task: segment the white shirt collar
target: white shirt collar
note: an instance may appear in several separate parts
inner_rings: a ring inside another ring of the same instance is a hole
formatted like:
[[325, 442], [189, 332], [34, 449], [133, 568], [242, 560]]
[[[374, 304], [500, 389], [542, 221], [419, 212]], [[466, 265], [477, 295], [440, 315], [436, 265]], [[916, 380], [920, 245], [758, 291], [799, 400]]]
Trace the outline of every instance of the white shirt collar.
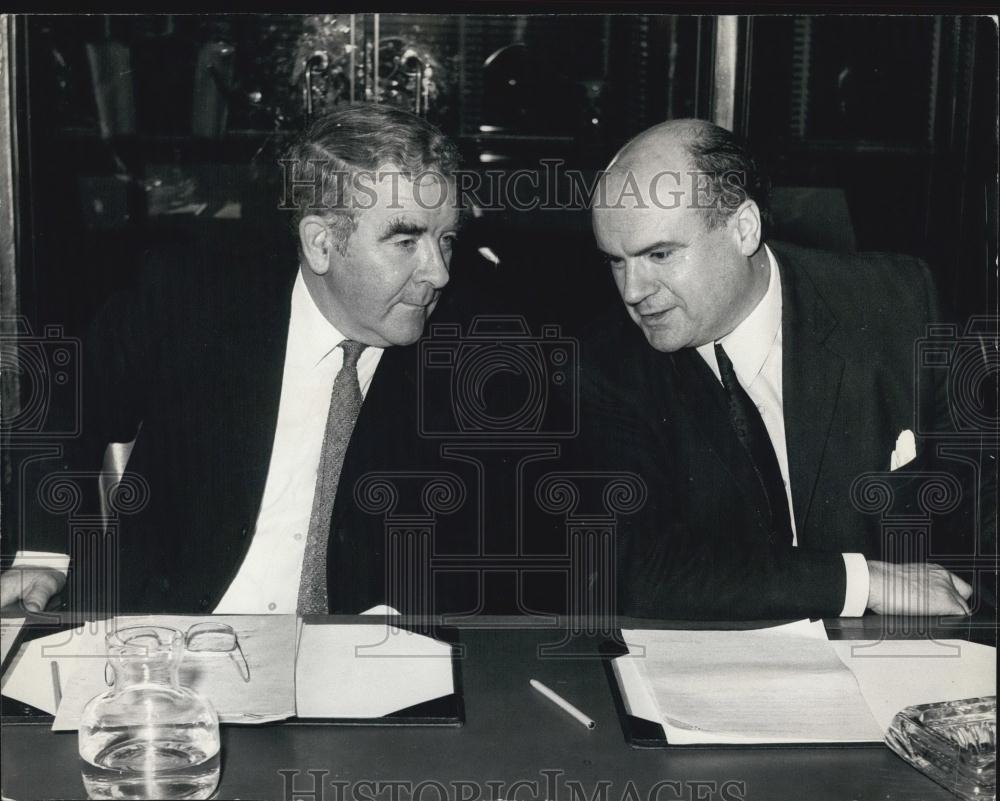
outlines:
[[297, 274], [291, 296], [287, 359], [293, 360], [296, 365], [307, 368], [315, 367], [334, 351], [346, 338], [322, 313], [314, 301], [306, 285], [300, 268]]
[[[782, 299], [780, 273], [772, 251], [765, 245], [769, 266], [769, 279], [767, 288], [762, 298], [754, 308], [734, 330], [719, 340], [733, 364], [738, 379], [744, 388], [749, 387], [760, 373], [781, 329], [782, 309]], [[698, 352], [718, 377], [719, 373], [715, 355], [713, 342], [697, 347]]]

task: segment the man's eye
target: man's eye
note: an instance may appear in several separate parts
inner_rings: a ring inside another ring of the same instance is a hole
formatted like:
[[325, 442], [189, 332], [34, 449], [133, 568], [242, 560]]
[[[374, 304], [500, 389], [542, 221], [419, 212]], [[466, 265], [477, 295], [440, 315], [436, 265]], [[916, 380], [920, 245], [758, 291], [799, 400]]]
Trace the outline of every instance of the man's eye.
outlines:
[[609, 267], [613, 269], [617, 269], [621, 267], [624, 263], [622, 259], [616, 257], [608, 256], [604, 257], [605, 262]]
[[445, 247], [449, 248], [453, 248], [456, 243], [458, 238], [457, 235], [450, 234], [442, 237], [441, 240], [441, 244]]
[[670, 253], [664, 250], [657, 250], [649, 253], [649, 258], [655, 261], [664, 261], [669, 257]]
[[398, 247], [408, 250], [413, 248], [416, 244], [416, 240], [412, 238], [405, 238], [407, 239], [397, 240], [394, 244]]

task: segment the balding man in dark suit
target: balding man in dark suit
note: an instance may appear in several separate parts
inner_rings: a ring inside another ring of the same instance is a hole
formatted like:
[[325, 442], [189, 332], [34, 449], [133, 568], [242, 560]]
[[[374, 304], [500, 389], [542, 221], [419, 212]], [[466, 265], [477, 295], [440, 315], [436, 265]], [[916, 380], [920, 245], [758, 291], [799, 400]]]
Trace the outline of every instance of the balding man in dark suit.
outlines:
[[892, 451], [934, 422], [914, 420], [914, 409], [940, 410], [938, 387], [914, 381], [914, 343], [937, 317], [935, 294], [925, 267], [907, 257], [833, 255], [764, 241], [761, 207], [767, 194], [754, 160], [727, 131], [704, 121], [679, 119], [647, 130], [623, 148], [609, 167], [593, 208], [594, 231], [624, 303], [595, 325], [583, 348], [582, 447], [593, 466], [632, 471], [646, 481], [648, 496], [644, 509], [624, 521], [619, 535], [620, 609], [627, 614], [715, 619], [855, 615], [864, 613], [967, 614], [971, 587], [959, 577], [933, 564], [892, 564], [882, 559], [879, 522], [851, 505], [850, 486], [861, 473], [888, 469]]

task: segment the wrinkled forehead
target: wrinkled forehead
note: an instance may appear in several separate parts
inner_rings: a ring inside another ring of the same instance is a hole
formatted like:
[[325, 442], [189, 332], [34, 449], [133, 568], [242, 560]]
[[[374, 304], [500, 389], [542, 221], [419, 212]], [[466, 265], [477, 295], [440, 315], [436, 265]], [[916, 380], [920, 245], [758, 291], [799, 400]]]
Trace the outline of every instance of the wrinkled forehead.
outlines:
[[370, 211], [379, 217], [402, 213], [413, 214], [446, 222], [457, 219], [459, 212], [459, 200], [454, 177], [433, 169], [429, 169], [416, 173], [407, 173], [392, 165], [386, 165], [378, 169], [360, 173], [354, 188], [359, 211]]
[[673, 236], [684, 235], [697, 231], [702, 218], [693, 203], [692, 178], [686, 169], [656, 168], [625, 169], [613, 165], [602, 178], [592, 204], [592, 218], [598, 245], [608, 251], [626, 248], [635, 238], [646, 239], [658, 232]]
[[454, 176], [444, 174], [438, 170], [430, 168], [417, 172], [404, 171], [394, 165], [389, 164], [370, 171], [364, 171], [359, 174], [359, 180], [364, 187], [375, 192], [381, 201], [402, 203], [411, 200], [417, 200], [426, 205], [430, 205], [427, 201], [437, 198], [445, 200], [453, 200], [456, 193]]
[[693, 190], [693, 183], [698, 177], [684, 160], [659, 160], [655, 163], [641, 162], [614, 163], [602, 174], [594, 200], [594, 210], [602, 207], [640, 211], [652, 208], [674, 208], [680, 205], [679, 201]]

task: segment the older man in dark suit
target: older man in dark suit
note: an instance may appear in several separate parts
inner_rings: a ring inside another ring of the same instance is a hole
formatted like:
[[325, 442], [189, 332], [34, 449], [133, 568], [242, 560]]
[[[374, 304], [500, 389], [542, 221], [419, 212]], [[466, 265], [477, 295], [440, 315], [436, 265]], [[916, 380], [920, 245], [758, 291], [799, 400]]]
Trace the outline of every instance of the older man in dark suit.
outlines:
[[[63, 470], [98, 470], [106, 442], [135, 440], [126, 476], [134, 476], [149, 501], [121, 519], [114, 542], [102, 542], [106, 554], [88, 553], [94, 540], [69, 544], [64, 520], [48, 520], [55, 537], [44, 542], [45, 514], [28, 519], [26, 544], [36, 551], [76, 551], [78, 578], [95, 577], [109, 610], [240, 613], [353, 612], [387, 601], [382, 520], [361, 515], [352, 496], [357, 478], [372, 470], [399, 470], [417, 460], [415, 347], [446, 283], [460, 216], [454, 178], [458, 150], [425, 120], [393, 107], [369, 104], [341, 107], [314, 123], [287, 160], [286, 204], [294, 208], [297, 246], [270, 255], [248, 243], [217, 242], [148, 264], [137, 288], [116, 298], [102, 311], [88, 340], [83, 368], [82, 436], [68, 447]], [[4, 606], [22, 598], [29, 609], [41, 609], [65, 581], [62, 571], [33, 566], [22, 554], [21, 567], [2, 576]]]
[[624, 305], [596, 324], [583, 350], [582, 446], [593, 466], [633, 471], [647, 483], [648, 497], [644, 509], [623, 522], [619, 540], [620, 609], [629, 614], [698, 618], [746, 618], [859, 615], [867, 609], [885, 613], [967, 613], [971, 587], [959, 577], [933, 564], [892, 564], [881, 559], [878, 521], [851, 505], [852, 480], [867, 471], [887, 470], [894, 447], [931, 423], [913, 420], [914, 409], [941, 409], [935, 387], [915, 384], [913, 346], [936, 316], [935, 295], [926, 271], [915, 259], [881, 256], [841, 256], [764, 242], [761, 207], [766, 192], [753, 159], [728, 132], [702, 120], [678, 120], [652, 128], [627, 144], [610, 165], [593, 206], [593, 223], [598, 246], [606, 257]]

